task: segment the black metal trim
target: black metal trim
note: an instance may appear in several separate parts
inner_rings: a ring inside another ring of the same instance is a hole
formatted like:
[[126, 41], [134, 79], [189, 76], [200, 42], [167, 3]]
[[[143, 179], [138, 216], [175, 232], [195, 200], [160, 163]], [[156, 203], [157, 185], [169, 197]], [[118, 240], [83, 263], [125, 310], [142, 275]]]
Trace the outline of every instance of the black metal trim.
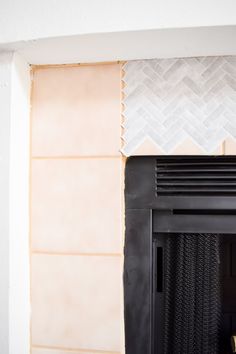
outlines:
[[124, 253], [125, 257], [124, 264], [124, 299], [125, 321], [126, 354], [150, 354], [152, 349], [151, 347], [152, 343], [152, 317], [151, 313], [152, 305], [152, 220], [151, 211], [147, 209], [143, 210], [126, 210], [126, 236]]
[[154, 216], [153, 221], [153, 232], [184, 233], [219, 233], [236, 234], [236, 216], [234, 215], [186, 215], [182, 214], [176, 215], [171, 214], [169, 215], [160, 213], [156, 214], [154, 211], [154, 215], [158, 215], [158, 217]]

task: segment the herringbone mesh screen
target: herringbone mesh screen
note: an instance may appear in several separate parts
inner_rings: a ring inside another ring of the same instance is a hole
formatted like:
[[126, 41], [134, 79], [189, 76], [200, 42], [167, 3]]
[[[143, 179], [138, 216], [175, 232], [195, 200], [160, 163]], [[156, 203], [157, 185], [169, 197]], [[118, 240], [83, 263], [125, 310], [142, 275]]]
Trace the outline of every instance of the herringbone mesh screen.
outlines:
[[220, 260], [219, 250], [220, 236], [212, 234], [181, 234], [168, 238], [165, 257], [166, 266], [165, 285], [165, 317], [164, 354], [220, 354], [220, 348], [219, 333], [221, 322]]

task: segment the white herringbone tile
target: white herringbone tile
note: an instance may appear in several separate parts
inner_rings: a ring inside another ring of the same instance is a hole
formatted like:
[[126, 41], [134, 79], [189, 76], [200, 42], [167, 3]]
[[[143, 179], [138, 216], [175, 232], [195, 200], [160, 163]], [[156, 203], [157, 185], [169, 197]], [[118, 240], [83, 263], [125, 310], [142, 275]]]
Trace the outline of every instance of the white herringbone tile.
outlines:
[[124, 107], [124, 131], [123, 138], [124, 142], [123, 153], [128, 156], [132, 154], [138, 146], [148, 138], [152, 140], [164, 153], [169, 154], [181, 143], [187, 138], [190, 138], [207, 153], [212, 153], [228, 136], [236, 140], [236, 57], [230, 56], [223, 57], [209, 57], [174, 59], [158, 59], [152, 60], [130, 61], [123, 65], [124, 75], [123, 103]]

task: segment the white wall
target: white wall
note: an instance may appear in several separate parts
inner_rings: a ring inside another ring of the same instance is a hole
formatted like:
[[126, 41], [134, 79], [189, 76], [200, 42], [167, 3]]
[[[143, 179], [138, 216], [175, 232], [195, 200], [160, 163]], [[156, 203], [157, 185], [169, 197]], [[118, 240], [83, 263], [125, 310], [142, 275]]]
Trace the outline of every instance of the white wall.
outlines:
[[230, 55], [236, 55], [236, 0], [230, 0], [144, 0], [50, 0], [14, 0], [8, 1], [0, 0], [0, 50], [16, 51], [31, 64], [59, 64], [158, 58], [175, 57]]
[[232, 25], [236, 24], [236, 4], [235, 0], [182, 0], [175, 1], [171, 0], [101, 0], [97, 1], [91, 0], [14, 0], [8, 1], [0, 0], [0, 43], [5, 43], [42, 38], [74, 35], [90, 33], [113, 32], [154, 29], [167, 28], [179, 28], [188, 27]]

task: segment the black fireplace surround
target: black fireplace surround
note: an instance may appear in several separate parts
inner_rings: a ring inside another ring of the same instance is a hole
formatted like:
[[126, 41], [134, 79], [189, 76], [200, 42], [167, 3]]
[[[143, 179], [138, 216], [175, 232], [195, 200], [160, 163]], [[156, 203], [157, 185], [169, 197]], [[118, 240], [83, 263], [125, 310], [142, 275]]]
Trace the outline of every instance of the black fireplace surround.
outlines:
[[178, 156], [152, 157], [135, 157], [129, 158], [126, 165], [125, 181], [126, 231], [125, 246], [124, 279], [125, 331], [126, 354], [219, 354], [232, 353], [230, 339], [236, 332], [236, 157], [228, 156], [211, 157], [207, 156]]

